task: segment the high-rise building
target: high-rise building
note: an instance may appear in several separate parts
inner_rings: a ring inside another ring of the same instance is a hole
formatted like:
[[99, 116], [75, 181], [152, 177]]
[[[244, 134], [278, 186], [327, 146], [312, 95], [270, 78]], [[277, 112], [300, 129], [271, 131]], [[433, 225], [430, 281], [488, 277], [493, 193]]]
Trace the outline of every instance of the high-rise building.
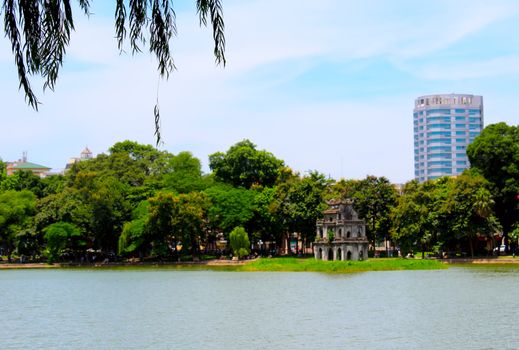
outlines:
[[414, 160], [415, 178], [420, 182], [444, 176], [453, 176], [461, 174], [470, 165], [466, 153], [466, 148], [483, 129], [483, 96], [451, 93], [453, 94], [445, 94], [421, 96], [416, 99], [413, 112], [414, 130]]

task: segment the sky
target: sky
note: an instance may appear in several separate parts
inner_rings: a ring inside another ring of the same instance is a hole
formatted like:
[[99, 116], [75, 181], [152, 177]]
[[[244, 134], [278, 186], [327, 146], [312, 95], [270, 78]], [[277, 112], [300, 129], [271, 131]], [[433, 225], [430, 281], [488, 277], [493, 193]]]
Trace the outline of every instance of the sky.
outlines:
[[5, 161], [18, 160], [26, 150], [29, 161], [62, 170], [70, 157], [77, 157], [86, 145], [95, 154], [105, 153], [117, 141], [131, 140], [144, 144], [155, 144], [153, 108], [158, 97], [162, 117], [161, 128], [163, 143], [159, 149], [171, 152], [190, 151], [202, 161], [204, 171], [209, 172], [207, 155], [227, 149], [243, 139], [249, 139], [260, 149], [266, 149], [302, 175], [314, 169], [332, 178], [360, 179], [369, 175], [384, 176], [394, 183], [403, 183], [413, 178], [413, 124], [412, 113], [415, 97], [428, 94], [464, 93], [484, 96], [484, 125], [500, 122], [519, 125], [519, 111], [513, 102], [519, 98], [519, 1], [440, 1], [368, 0], [362, 1], [330, 0], [311, 1], [303, 0], [223, 0], [227, 66], [215, 65], [211, 29], [199, 26], [194, 1], [175, 1], [178, 34], [171, 42], [176, 68], [168, 80], [159, 79], [156, 60], [147, 52], [133, 56], [128, 45], [122, 54], [117, 49], [113, 17], [115, 1], [93, 1], [89, 19], [76, 9], [76, 27], [55, 91], [43, 91], [40, 78], [33, 78], [32, 84], [42, 104], [37, 112], [28, 107], [18, 85], [17, 75], [8, 40], [0, 36], [0, 158]]

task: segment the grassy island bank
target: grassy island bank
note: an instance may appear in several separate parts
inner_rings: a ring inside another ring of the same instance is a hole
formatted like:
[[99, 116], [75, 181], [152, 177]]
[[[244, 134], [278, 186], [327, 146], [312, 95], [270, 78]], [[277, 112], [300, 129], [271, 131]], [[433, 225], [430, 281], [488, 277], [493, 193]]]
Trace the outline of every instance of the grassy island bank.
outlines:
[[313, 258], [304, 259], [284, 257], [280, 258], [262, 258], [241, 266], [236, 266], [235, 270], [242, 271], [254, 271], [307, 272], [342, 273], [348, 273], [374, 271], [409, 270], [422, 270], [445, 269], [448, 267], [440, 261], [432, 260], [383, 258], [377, 259], [371, 259], [364, 261], [328, 261], [316, 260]]
[[408, 270], [423, 270], [444, 269], [448, 266], [437, 260], [407, 259], [383, 258], [371, 259], [364, 261], [323, 261], [310, 258], [276, 257], [278, 258], [261, 258], [251, 261], [212, 260], [197, 262], [171, 263], [166, 262], [162, 263], [114, 263], [90, 265], [60, 264], [55, 264], [51, 265], [42, 263], [38, 264], [1, 264], [0, 269], [12, 269], [65, 268], [99, 268], [103, 269], [152, 268], [156, 268], [187, 269], [225, 271], [248, 272], [311, 272], [334, 273], [349, 273], [375, 271]]

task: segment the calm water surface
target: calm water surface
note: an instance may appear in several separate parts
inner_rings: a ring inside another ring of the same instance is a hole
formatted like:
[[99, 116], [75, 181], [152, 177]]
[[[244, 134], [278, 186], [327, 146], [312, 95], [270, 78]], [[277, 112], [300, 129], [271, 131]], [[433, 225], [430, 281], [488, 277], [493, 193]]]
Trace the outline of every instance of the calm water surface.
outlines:
[[452, 268], [448, 270], [425, 271], [376, 272], [348, 275], [332, 275], [313, 273], [248, 273], [201, 271], [183, 271], [163, 269], [129, 270], [18, 270], [0, 271], [0, 348], [5, 349], [519, 349], [519, 269], [474, 269]]

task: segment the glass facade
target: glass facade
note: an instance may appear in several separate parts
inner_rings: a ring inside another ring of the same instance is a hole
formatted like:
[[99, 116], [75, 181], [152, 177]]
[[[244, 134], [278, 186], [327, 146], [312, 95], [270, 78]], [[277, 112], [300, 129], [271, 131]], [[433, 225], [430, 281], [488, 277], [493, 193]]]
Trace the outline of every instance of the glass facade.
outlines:
[[460, 94], [442, 94], [423, 96], [416, 99], [413, 114], [415, 177], [420, 182], [444, 176], [453, 176], [458, 175], [470, 166], [466, 153], [466, 146], [478, 136], [483, 128], [483, 96]]

